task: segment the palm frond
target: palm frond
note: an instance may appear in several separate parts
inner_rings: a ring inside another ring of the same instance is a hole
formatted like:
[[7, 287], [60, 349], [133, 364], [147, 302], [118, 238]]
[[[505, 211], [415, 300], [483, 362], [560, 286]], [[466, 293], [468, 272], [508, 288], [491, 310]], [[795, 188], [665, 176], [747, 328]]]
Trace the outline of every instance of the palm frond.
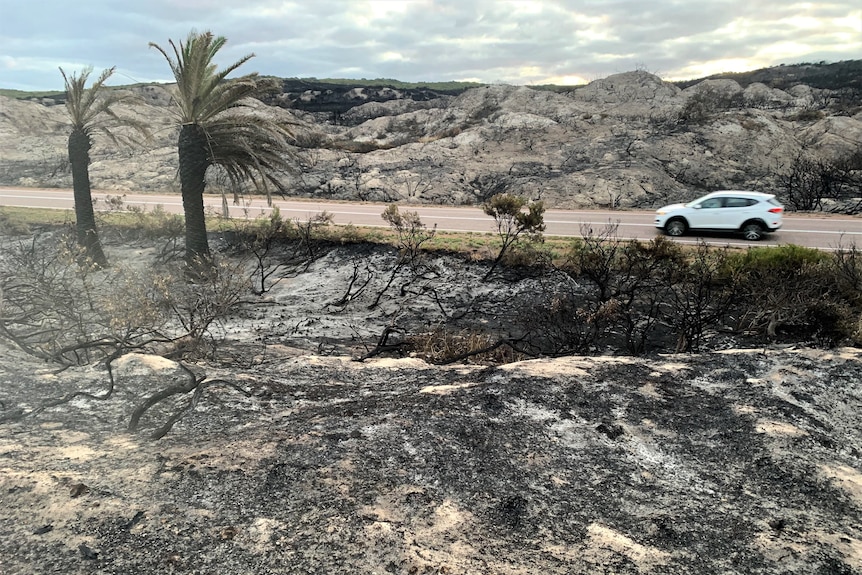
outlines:
[[202, 123], [224, 111], [236, 100], [254, 95], [256, 73], [225, 83], [227, 76], [252, 58], [255, 54], [248, 54], [219, 72], [212, 60], [227, 41], [223, 36], [215, 36], [210, 32], [198, 33], [191, 31], [185, 42], [169, 40], [173, 56], [157, 44], [151, 42], [150, 46], [156, 49], [164, 56], [172, 71], [178, 87], [178, 97], [177, 102], [181, 112], [183, 123]]
[[253, 98], [260, 98], [280, 89], [277, 80], [260, 77], [256, 72], [232, 79], [227, 77], [255, 55], [249, 54], [220, 70], [212, 62], [227, 40], [208, 31], [201, 33], [191, 31], [185, 40], [177, 43], [169, 39], [170, 51], [153, 43], [149, 45], [159, 51], [169, 64], [177, 84], [177, 102], [181, 125], [193, 124], [199, 126], [207, 138], [207, 160], [210, 165], [219, 166], [233, 183], [252, 181], [258, 191], [269, 196], [270, 184], [277, 180], [272, 174], [292, 170], [297, 161], [291, 144], [294, 139], [289, 123], [277, 121], [253, 109]]
[[271, 199], [269, 183], [273, 182], [273, 173], [282, 173], [295, 171], [296, 157], [290, 144], [294, 136], [288, 126], [258, 114], [233, 112], [224, 115], [205, 126], [209, 144], [210, 161], [224, 170], [230, 180], [236, 182], [251, 181], [257, 191]]
[[88, 66], [79, 73], [67, 73], [60, 67], [60, 71], [64, 79], [66, 94], [66, 107], [74, 129], [79, 130], [89, 136], [96, 132], [107, 135], [114, 142], [119, 141], [112, 135], [112, 130], [122, 126], [128, 126], [147, 139], [151, 137], [148, 125], [134, 118], [120, 117], [113, 108], [118, 104], [133, 97], [129, 94], [116, 91], [106, 87], [105, 83], [115, 71], [115, 67], [105, 69], [88, 89], [86, 85], [93, 68]]

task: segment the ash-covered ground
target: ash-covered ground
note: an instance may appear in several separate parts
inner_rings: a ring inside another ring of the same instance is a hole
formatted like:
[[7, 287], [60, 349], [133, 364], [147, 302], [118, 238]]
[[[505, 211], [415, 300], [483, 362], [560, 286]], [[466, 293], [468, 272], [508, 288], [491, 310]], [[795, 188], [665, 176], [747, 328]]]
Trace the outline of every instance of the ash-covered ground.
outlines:
[[[149, 436], [192, 397], [176, 395], [146, 411], [135, 433], [126, 430], [133, 412], [148, 396], [190, 377], [176, 362], [155, 355], [127, 354], [112, 363], [116, 388], [107, 400], [77, 398], [33, 416], [0, 424], [0, 574], [320, 574], [324, 573], [469, 574], [862, 574], [862, 350], [851, 348], [761, 347], [678, 355], [569, 357], [531, 360], [499, 366], [460, 364], [436, 367], [416, 357], [355, 360], [387, 325], [416, 325], [422, 316], [406, 306], [331, 305], [343, 295], [354, 267], [323, 258], [279, 284], [254, 305], [241, 308], [221, 325], [223, 341], [214, 359], [184, 364], [207, 383], [193, 408], [159, 441]], [[108, 375], [103, 364], [59, 370], [3, 343], [0, 367], [0, 415], [30, 410], [79, 389], [98, 394], [108, 389]], [[460, 293], [455, 286], [428, 306], [445, 309]]]

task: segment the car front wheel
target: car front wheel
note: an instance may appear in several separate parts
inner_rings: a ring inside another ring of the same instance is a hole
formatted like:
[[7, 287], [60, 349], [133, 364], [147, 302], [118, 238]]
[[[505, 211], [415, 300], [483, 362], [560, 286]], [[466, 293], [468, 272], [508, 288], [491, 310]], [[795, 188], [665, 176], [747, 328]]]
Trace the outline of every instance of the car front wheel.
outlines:
[[757, 241], [761, 240], [764, 236], [764, 232], [763, 228], [760, 224], [754, 223], [750, 223], [745, 225], [742, 229], [742, 233], [745, 239], [751, 241]]
[[685, 221], [679, 218], [674, 218], [667, 222], [665, 226], [665, 232], [670, 236], [676, 237], [684, 235], [687, 229]]

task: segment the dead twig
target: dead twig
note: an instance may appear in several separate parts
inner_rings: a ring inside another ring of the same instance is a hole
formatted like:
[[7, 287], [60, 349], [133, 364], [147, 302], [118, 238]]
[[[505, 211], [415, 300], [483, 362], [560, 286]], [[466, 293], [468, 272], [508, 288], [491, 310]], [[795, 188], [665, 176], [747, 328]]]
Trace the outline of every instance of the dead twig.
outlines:
[[366, 288], [372, 280], [373, 276], [367, 263], [365, 265], [365, 277], [360, 279], [360, 267], [358, 262], [353, 260], [353, 272], [345, 293], [340, 299], [329, 304], [336, 307], [342, 307], [346, 305], [361, 294]]
[[397, 333], [402, 335], [404, 334], [403, 330], [395, 326], [390, 325], [385, 328], [378, 339], [376, 346], [365, 354], [357, 358], [353, 358], [355, 362], [361, 362], [386, 352], [394, 351], [400, 348], [404, 345], [405, 341], [400, 341], [396, 343], [389, 343], [389, 338], [392, 334]]
[[230, 381], [219, 379], [201, 381], [196, 388], [188, 404], [170, 416], [164, 425], [153, 432], [149, 437], [153, 440], [158, 440], [165, 436], [184, 415], [195, 408], [203, 394], [204, 390], [214, 385], [219, 384], [228, 386], [248, 397], [252, 396], [249, 392], [243, 389], [238, 385]]
[[165, 423], [150, 435], [151, 440], [158, 440], [165, 436], [179, 420], [196, 407], [205, 389], [216, 384], [227, 385], [249, 398], [250, 393], [230, 381], [219, 379], [206, 380], [206, 375], [197, 375], [188, 366], [178, 362], [179, 367], [188, 375], [188, 381], [183, 384], [168, 387], [152, 395], [137, 407], [133, 412], [128, 425], [128, 431], [132, 432], [136, 431], [143, 416], [148, 410], [160, 402], [175, 395], [193, 392], [187, 404], [171, 415]]

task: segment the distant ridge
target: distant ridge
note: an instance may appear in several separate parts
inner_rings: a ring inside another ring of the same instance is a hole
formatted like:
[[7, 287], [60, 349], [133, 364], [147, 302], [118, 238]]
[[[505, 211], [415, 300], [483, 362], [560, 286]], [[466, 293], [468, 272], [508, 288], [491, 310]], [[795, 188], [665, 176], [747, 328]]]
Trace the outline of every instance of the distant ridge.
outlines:
[[807, 85], [813, 88], [835, 90], [848, 88], [862, 90], [862, 59], [842, 61], [834, 63], [823, 62], [790, 64], [758, 69], [753, 71], [730, 73], [721, 73], [698, 79], [674, 82], [678, 87], [685, 88], [705, 80], [720, 79], [731, 79], [736, 81], [743, 89], [753, 83], [762, 83], [772, 88], [785, 89], [798, 85]]
[[293, 77], [282, 79], [286, 84], [319, 86], [324, 85], [349, 85], [357, 87], [372, 87], [379, 88], [386, 87], [398, 89], [413, 89], [426, 88], [441, 92], [453, 91], [462, 92], [470, 88], [481, 86], [486, 84], [475, 82], [449, 81], [445, 82], [436, 81], [424, 82], [406, 82], [388, 78], [365, 79], [327, 78], [319, 79], [314, 77], [302, 78]]
[[[786, 89], [796, 85], [807, 85], [813, 88], [835, 90], [846, 89], [862, 91], [862, 59], [830, 63], [824, 62], [787, 64], [743, 72], [726, 72], [695, 79], [669, 82], [683, 89], [705, 80], [728, 79], [736, 81], [743, 89], [754, 83], [762, 83], [773, 88]], [[285, 93], [307, 90], [321, 90], [350, 87], [384, 88], [415, 91], [427, 90], [440, 94], [457, 95], [469, 89], [487, 84], [475, 82], [449, 81], [406, 82], [391, 78], [359, 79], [342, 78], [282, 77]], [[65, 94], [60, 90], [36, 91], [32, 92], [0, 88], [0, 96], [22, 99], [50, 98], [62, 101]], [[556, 91], [567, 91], [577, 86], [544, 84], [528, 86], [533, 89]], [[116, 86], [125, 90], [140, 84]]]

